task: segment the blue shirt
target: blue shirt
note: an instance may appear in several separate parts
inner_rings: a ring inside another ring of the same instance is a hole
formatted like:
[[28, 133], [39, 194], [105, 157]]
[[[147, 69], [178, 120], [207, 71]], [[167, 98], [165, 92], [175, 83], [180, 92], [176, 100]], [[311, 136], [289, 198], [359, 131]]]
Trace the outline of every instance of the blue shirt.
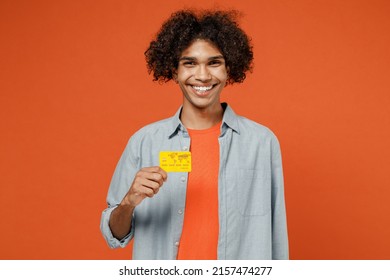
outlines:
[[[236, 114], [227, 104], [223, 103], [225, 109], [221, 126], [221, 133], [219, 137], [220, 155], [220, 165], [218, 183], [219, 233], [217, 253], [219, 259], [288, 259], [288, 243], [281, 155], [278, 140], [268, 128]], [[103, 211], [101, 221], [101, 230], [110, 248], [125, 247], [134, 237], [133, 252], [133, 259], [176, 259], [182, 230], [185, 207], [188, 173], [168, 173], [168, 179], [153, 198], [146, 198], [134, 209], [131, 232], [121, 240], [114, 238], [109, 227], [110, 214], [121, 201], [128, 191], [137, 172], [143, 167], [159, 166], [159, 151], [187, 151], [190, 147], [190, 138], [186, 129], [180, 122], [180, 109], [173, 117], [145, 126], [131, 137], [116, 167], [107, 196], [108, 208]]]

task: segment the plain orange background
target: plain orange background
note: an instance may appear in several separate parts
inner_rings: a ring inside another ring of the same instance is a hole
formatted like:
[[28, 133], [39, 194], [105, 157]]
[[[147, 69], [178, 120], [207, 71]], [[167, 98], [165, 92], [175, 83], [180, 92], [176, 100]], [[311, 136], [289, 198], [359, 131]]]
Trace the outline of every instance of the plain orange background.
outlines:
[[184, 7], [207, 8], [236, 8], [244, 13], [240, 26], [253, 38], [256, 66], [243, 85], [226, 87], [222, 100], [229, 102], [235, 111], [271, 128], [279, 137], [283, 155], [291, 259], [390, 259], [390, 78], [390, 0], [266, 0], [130, 1], [0, 0], [0, 199], [0, 259], [130, 259], [131, 248], [112, 250], [107, 247], [99, 229], [101, 211], [106, 207], [105, 200], [110, 180], [116, 164], [130, 136], [143, 125], [173, 115], [181, 104], [181, 92], [175, 84], [158, 85], [147, 73], [143, 53], [164, 20], [174, 11]]

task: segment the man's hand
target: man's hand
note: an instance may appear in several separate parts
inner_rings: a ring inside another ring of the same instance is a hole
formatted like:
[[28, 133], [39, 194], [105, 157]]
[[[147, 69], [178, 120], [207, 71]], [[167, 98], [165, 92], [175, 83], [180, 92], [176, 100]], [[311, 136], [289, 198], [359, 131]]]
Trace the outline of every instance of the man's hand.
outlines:
[[160, 188], [167, 179], [167, 174], [164, 170], [157, 166], [152, 167], [146, 167], [139, 170], [136, 174], [130, 189], [118, 207], [111, 213], [109, 225], [114, 237], [120, 240], [126, 236], [130, 232], [131, 228], [132, 214], [135, 207], [141, 203], [144, 198], [148, 197], [152, 197], [157, 194]]
[[141, 203], [144, 198], [148, 197], [150, 198], [157, 194], [160, 188], [167, 179], [167, 173], [157, 165], [152, 167], [147, 167], [143, 168], [137, 172], [134, 179], [129, 191], [123, 199], [121, 205], [125, 205], [134, 208]]

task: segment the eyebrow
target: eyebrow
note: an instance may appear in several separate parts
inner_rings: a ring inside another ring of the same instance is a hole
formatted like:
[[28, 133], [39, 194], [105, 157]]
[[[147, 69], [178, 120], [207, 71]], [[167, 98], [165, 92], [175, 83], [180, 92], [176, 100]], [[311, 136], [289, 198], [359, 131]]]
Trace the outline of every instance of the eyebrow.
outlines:
[[[182, 56], [179, 60], [179, 61], [186, 60], [194, 61], [197, 60], [196, 57], [190, 57], [184, 56], [183, 58]], [[223, 55], [219, 55], [217, 56], [209, 57], [208, 59], [209, 61], [212, 60], [220, 59], [224, 59]]]

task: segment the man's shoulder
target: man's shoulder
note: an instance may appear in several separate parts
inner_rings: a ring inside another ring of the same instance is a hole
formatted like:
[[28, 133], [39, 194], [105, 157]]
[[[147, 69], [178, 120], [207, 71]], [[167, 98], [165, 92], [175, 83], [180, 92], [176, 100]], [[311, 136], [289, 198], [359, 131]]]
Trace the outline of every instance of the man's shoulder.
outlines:
[[243, 116], [237, 115], [238, 124], [240, 133], [241, 134], [247, 135], [251, 137], [261, 137], [272, 138], [276, 138], [275, 134], [274, 133], [271, 129], [266, 126]]

